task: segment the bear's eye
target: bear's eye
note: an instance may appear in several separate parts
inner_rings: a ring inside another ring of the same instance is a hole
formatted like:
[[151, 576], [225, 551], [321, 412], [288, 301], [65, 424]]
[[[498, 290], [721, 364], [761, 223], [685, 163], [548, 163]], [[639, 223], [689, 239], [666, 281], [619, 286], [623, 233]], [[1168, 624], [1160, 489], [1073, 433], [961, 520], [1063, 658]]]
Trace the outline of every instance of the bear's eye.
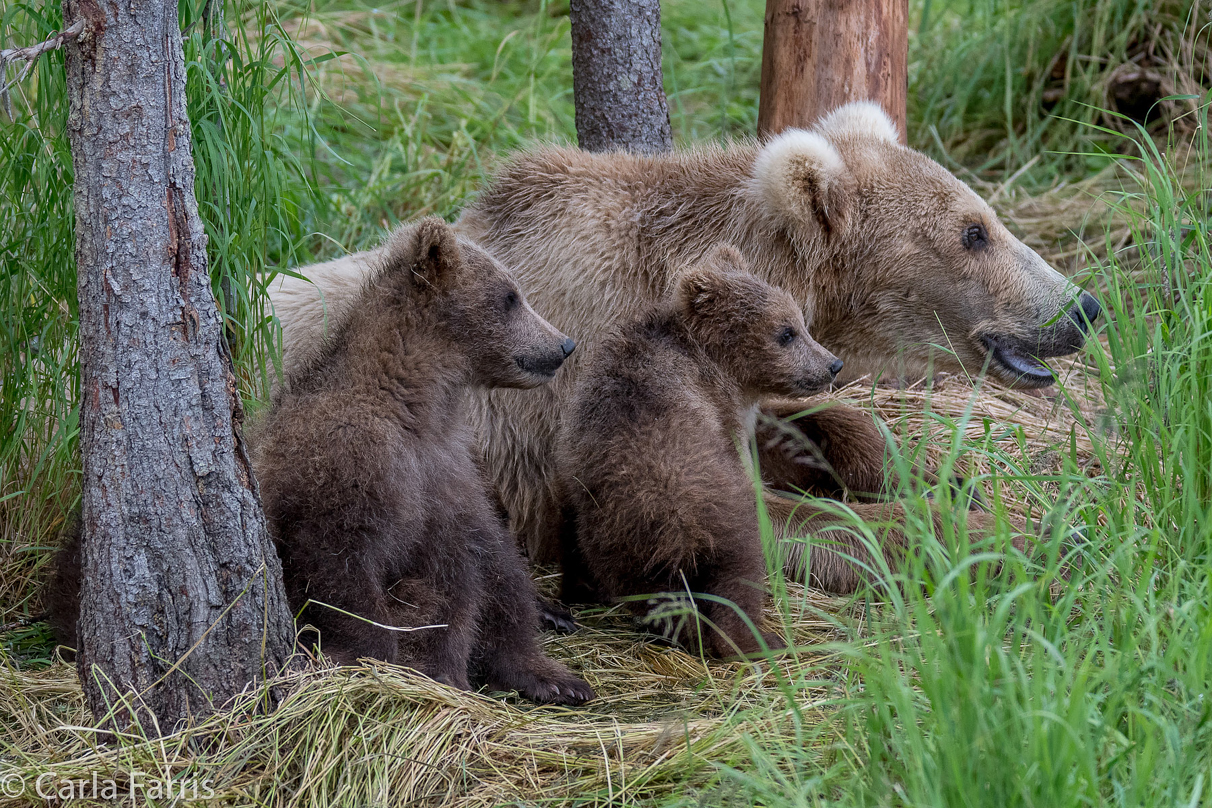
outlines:
[[507, 312], [517, 307], [520, 301], [517, 293], [511, 290], [506, 295], [504, 299], [504, 308]]
[[978, 250], [982, 249], [988, 245], [988, 238], [986, 230], [982, 224], [970, 224], [964, 231], [961, 237], [961, 241], [964, 248], [970, 250]]
[[794, 328], [786, 327], [780, 333], [778, 337], [778, 343], [781, 347], [785, 347], [791, 344], [796, 338], [797, 334]]

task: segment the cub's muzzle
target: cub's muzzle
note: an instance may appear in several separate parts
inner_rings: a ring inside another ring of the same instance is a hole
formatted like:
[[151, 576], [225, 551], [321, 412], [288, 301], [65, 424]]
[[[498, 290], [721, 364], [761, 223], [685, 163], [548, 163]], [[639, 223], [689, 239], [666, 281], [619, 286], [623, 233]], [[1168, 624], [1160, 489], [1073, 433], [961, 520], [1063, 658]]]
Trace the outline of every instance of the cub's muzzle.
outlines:
[[551, 350], [538, 353], [515, 356], [515, 361], [519, 368], [529, 374], [546, 379], [551, 378], [561, 366], [566, 358], [572, 353], [575, 347], [575, 341], [566, 338]]

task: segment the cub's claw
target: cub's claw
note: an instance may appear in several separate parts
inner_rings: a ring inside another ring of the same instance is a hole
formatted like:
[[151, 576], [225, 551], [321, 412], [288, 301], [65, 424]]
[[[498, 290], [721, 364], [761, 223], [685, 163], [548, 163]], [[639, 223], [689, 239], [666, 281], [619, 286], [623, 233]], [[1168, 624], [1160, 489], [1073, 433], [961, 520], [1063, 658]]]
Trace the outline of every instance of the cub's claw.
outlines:
[[534, 672], [530, 675], [531, 681], [518, 687], [519, 694], [539, 704], [570, 706], [578, 706], [595, 698], [596, 694], [588, 683], [560, 666], [561, 670]]
[[487, 682], [489, 689], [499, 691], [515, 690], [524, 698], [538, 704], [551, 705], [577, 706], [597, 697], [590, 685], [575, 675], [561, 664], [545, 657], [515, 660], [508, 669], [501, 670]]
[[540, 597], [538, 603], [540, 622], [540, 629], [545, 630], [553, 630], [560, 634], [570, 634], [576, 631], [579, 626], [571, 612], [562, 606]]

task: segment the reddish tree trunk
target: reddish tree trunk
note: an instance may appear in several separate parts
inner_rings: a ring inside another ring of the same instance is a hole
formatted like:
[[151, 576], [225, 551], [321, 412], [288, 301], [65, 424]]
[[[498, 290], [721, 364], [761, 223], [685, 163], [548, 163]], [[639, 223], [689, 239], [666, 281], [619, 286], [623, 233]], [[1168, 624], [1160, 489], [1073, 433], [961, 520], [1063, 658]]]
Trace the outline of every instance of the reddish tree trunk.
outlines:
[[905, 137], [907, 83], [907, 0], [767, 0], [760, 93], [758, 128], [760, 134], [773, 134], [789, 127], [807, 127], [832, 110], [850, 101], [867, 100], [878, 102], [897, 124], [903, 141]]

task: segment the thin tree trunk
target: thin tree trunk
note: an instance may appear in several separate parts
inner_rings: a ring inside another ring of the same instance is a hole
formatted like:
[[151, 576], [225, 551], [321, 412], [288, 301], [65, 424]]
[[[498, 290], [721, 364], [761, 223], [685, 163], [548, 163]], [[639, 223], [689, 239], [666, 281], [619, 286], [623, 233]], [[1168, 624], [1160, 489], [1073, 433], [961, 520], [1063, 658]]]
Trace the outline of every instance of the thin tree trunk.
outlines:
[[65, 50], [75, 193], [82, 374], [83, 542], [78, 665], [90, 710], [102, 721], [119, 698], [133, 706], [116, 710], [111, 723], [120, 727], [136, 720], [149, 732], [167, 732], [184, 719], [216, 710], [256, 679], [274, 674], [286, 664], [293, 644], [293, 626], [285, 599], [279, 559], [269, 538], [241, 431], [243, 412], [208, 277], [203, 228], [197, 213], [184, 89], [185, 74], [176, 0], [137, 0], [100, 4], [93, 0], [64, 0], [64, 21], [86, 20], [85, 32]]
[[758, 126], [759, 134], [773, 134], [789, 127], [807, 127], [832, 110], [852, 100], [877, 101], [897, 124], [903, 142], [905, 137], [907, 85], [908, 0], [767, 0], [763, 49]]
[[661, 64], [660, 0], [570, 0], [574, 98], [579, 146], [587, 151], [600, 152], [617, 149], [641, 153], [655, 153], [672, 150], [672, 138]]

